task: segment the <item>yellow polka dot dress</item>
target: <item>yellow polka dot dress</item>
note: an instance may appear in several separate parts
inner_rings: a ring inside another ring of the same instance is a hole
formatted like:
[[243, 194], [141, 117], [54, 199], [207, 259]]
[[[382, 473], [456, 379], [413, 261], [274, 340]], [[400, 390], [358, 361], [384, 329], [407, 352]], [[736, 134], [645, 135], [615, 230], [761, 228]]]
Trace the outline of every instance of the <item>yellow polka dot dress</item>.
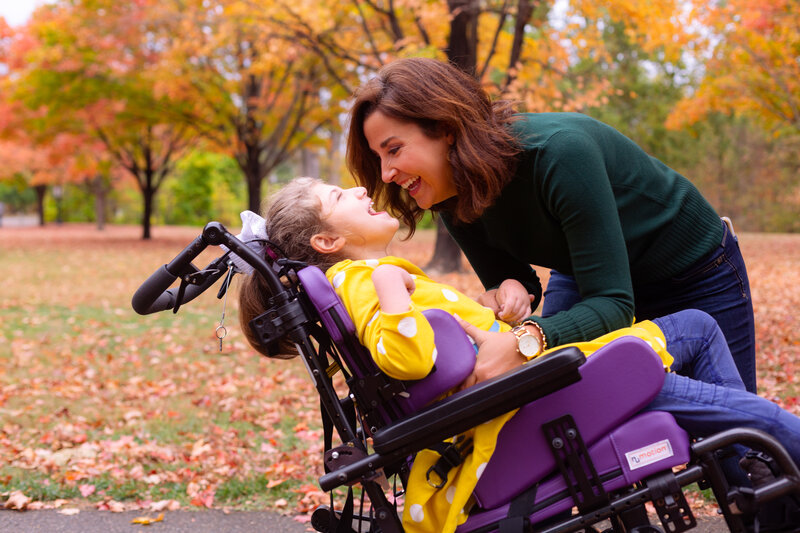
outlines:
[[[391, 377], [402, 380], [422, 379], [430, 372], [436, 359], [433, 331], [421, 311], [428, 309], [442, 309], [484, 330], [509, 331], [510, 325], [496, 320], [493, 312], [450, 286], [432, 280], [417, 266], [402, 258], [388, 256], [378, 260], [345, 260], [334, 265], [325, 273], [351, 316], [361, 343], [369, 349], [378, 367]], [[517, 411], [512, 411], [478, 426], [458, 438], [473, 438], [473, 450], [463, 463], [449, 472], [446, 483], [440, 488], [431, 487], [426, 478], [427, 470], [439, 460], [439, 454], [431, 450], [423, 450], [418, 453], [412, 466], [404, 503], [403, 526], [407, 533], [450, 533], [466, 520], [473, 501], [472, 492], [495, 448], [498, 435], [503, 426]], [[373, 269], [381, 264], [390, 264], [405, 269], [415, 281], [411, 307], [406, 313], [394, 314], [381, 312], [377, 295], [371, 277]], [[572, 344], [588, 355], [617, 337], [633, 335], [647, 340], [660, 354], [667, 367], [673, 360], [666, 351], [663, 333], [651, 322], [643, 322], [632, 327], [610, 333], [591, 342]]]

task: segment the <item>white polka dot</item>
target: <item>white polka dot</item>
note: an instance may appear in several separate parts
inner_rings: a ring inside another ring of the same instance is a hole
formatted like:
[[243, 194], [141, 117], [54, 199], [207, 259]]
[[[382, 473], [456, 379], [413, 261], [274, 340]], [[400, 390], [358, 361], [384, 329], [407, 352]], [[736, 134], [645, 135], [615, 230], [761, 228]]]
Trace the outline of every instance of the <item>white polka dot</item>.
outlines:
[[399, 321], [398, 326], [398, 330], [401, 334], [407, 338], [411, 338], [415, 336], [417, 332], [417, 325], [416, 320], [412, 317], [405, 317]]
[[413, 504], [410, 508], [410, 515], [413, 521], [418, 523], [424, 521], [424, 514], [422, 506], [419, 504]]
[[377, 267], [379, 263], [378, 260], [372, 259], [370, 259], [365, 261], [366, 265], [375, 268], [373, 267]]
[[375, 313], [372, 317], [367, 324], [367, 326], [371, 325], [380, 315], [380, 310], [379, 310], [375, 312]]
[[459, 298], [457, 294], [452, 291], [448, 289], [442, 289], [442, 293], [445, 298], [449, 301], [453, 302], [457, 302]]
[[434, 365], [438, 357], [438, 352], [436, 348], [434, 347], [432, 354], [432, 363], [433, 361]]
[[383, 344], [383, 340], [381, 336], [378, 341], [377, 344], [377, 348], [378, 352], [384, 355], [386, 355], [386, 351]]
[[476, 471], [476, 478], [479, 479], [482, 475], [488, 463], [484, 462], [479, 465]]
[[454, 499], [455, 493], [456, 491], [455, 486], [451, 486], [447, 489], [446, 494], [446, 499], [448, 503], [452, 504]]
[[410, 274], [410, 277], [415, 280], [417, 279], [417, 275], [413, 274]]
[[662, 348], [666, 348], [664, 341], [659, 337], [656, 337], [656, 340]]
[[339, 288], [344, 281], [346, 276], [344, 272], [339, 272], [334, 276], [333, 280], [333, 284], [334, 288]]

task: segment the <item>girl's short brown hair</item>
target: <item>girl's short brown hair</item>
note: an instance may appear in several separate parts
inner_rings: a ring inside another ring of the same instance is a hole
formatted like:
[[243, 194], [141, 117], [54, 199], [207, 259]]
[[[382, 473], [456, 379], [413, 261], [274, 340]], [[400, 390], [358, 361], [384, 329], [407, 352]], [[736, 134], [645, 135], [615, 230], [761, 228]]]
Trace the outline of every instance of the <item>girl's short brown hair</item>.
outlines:
[[[357, 182], [366, 188], [373, 200], [381, 206], [387, 206], [409, 226], [412, 235], [424, 211], [402, 188], [385, 184], [381, 179], [381, 160], [370, 148], [364, 133], [364, 121], [377, 110], [396, 120], [416, 123], [431, 139], [450, 134], [455, 140], [448, 156], [457, 193], [455, 200], [446, 202], [455, 219], [464, 222], [474, 221], [491, 205], [511, 178], [517, 164], [516, 156], [522, 149], [507, 127], [513, 119], [512, 103], [507, 101], [492, 101], [476, 79], [448, 63], [426, 58], [403, 58], [388, 64], [356, 91], [355, 100], [350, 112], [350, 124], [347, 142], [347, 165]], [[432, 209], [443, 209], [441, 204]]]
[[[311, 248], [311, 237], [328, 229], [325, 223], [320, 200], [313, 192], [313, 187], [323, 183], [319, 179], [301, 177], [293, 180], [278, 191], [270, 199], [264, 217], [266, 221], [266, 231], [270, 242], [287, 258], [319, 267], [324, 271], [343, 258], [333, 254], [323, 254]], [[248, 326], [249, 322], [267, 310], [269, 299], [273, 296], [267, 284], [260, 275], [254, 272], [243, 279], [240, 285], [239, 296], [239, 321], [246, 338], [253, 348], [265, 355], [269, 355], [266, 348], [260, 345]], [[279, 346], [278, 358], [289, 358], [298, 355], [292, 343], [286, 342]]]

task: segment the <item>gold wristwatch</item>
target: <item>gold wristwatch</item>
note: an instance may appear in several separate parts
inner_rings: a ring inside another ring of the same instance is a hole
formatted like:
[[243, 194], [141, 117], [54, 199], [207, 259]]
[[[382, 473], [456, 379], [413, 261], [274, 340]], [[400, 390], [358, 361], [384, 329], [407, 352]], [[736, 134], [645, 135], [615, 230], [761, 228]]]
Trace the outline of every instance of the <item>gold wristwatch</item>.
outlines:
[[527, 358], [532, 358], [542, 353], [542, 347], [538, 338], [534, 335], [525, 327], [527, 322], [515, 327], [510, 331], [517, 337], [517, 351]]

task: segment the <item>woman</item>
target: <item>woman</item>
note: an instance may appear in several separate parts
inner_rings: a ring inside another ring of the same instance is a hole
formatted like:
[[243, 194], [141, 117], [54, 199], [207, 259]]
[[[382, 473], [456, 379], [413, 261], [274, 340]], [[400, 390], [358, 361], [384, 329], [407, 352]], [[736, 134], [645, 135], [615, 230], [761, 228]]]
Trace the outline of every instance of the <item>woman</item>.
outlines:
[[[535, 332], [535, 325], [513, 327], [495, 319], [493, 312], [449, 286], [436, 282], [409, 261], [389, 255], [387, 251], [400, 223], [386, 212], [375, 211], [364, 188], [343, 189], [308, 178], [298, 178], [275, 194], [266, 215], [266, 236], [290, 258], [326, 269], [326, 274], [352, 318], [360, 342], [369, 349], [379, 369], [400, 380], [417, 380], [431, 372], [436, 356], [433, 333], [421, 311], [431, 308], [443, 309], [462, 318], [462, 325], [479, 345], [492, 337], [497, 345], [515, 353], [514, 367], [530, 358], [519, 352], [520, 337]], [[616, 338], [630, 334], [650, 342], [669, 369], [663, 387], [647, 409], [669, 411], [683, 428], [697, 438], [735, 427], [755, 427], [774, 435], [787, 449], [794, 460], [800, 463], [800, 420], [769, 401], [745, 391], [718, 326], [707, 314], [692, 309], [614, 331], [591, 342], [575, 344], [587, 355]], [[425, 480], [425, 474], [438, 458], [434, 451], [417, 454], [410, 477], [403, 523], [406, 531], [451, 531], [467, 517], [460, 512], [467, 505], [481, 466], [492, 455], [498, 433], [513, 411], [472, 430], [473, 452], [462, 465], [451, 472], [444, 487], [431, 487]], [[245, 278], [240, 291], [240, 322], [250, 344], [260, 350], [257, 339], [248, 328], [249, 321], [268, 309], [270, 296], [266, 283], [258, 275]]]
[[[526, 318], [535, 325], [541, 347], [587, 340], [632, 323], [690, 308], [701, 309], [715, 318], [724, 333], [747, 391], [756, 392], [753, 311], [747, 274], [735, 234], [687, 179], [649, 155], [616, 130], [589, 117], [572, 113], [514, 114], [508, 102], [492, 102], [478, 82], [449, 64], [425, 58], [406, 58], [389, 64], [357, 90], [350, 116], [347, 164], [358, 181], [377, 202], [400, 216], [413, 232], [425, 209], [437, 211], [488, 291], [478, 300], [496, 311], [498, 317], [513, 323]], [[531, 264], [552, 268], [541, 317], [529, 316], [528, 301], [537, 309], [543, 291]], [[506, 366], [502, 361], [485, 360], [486, 377]], [[517, 279], [525, 290], [500, 287], [506, 279]], [[514, 357], [494, 350], [502, 359]]]

